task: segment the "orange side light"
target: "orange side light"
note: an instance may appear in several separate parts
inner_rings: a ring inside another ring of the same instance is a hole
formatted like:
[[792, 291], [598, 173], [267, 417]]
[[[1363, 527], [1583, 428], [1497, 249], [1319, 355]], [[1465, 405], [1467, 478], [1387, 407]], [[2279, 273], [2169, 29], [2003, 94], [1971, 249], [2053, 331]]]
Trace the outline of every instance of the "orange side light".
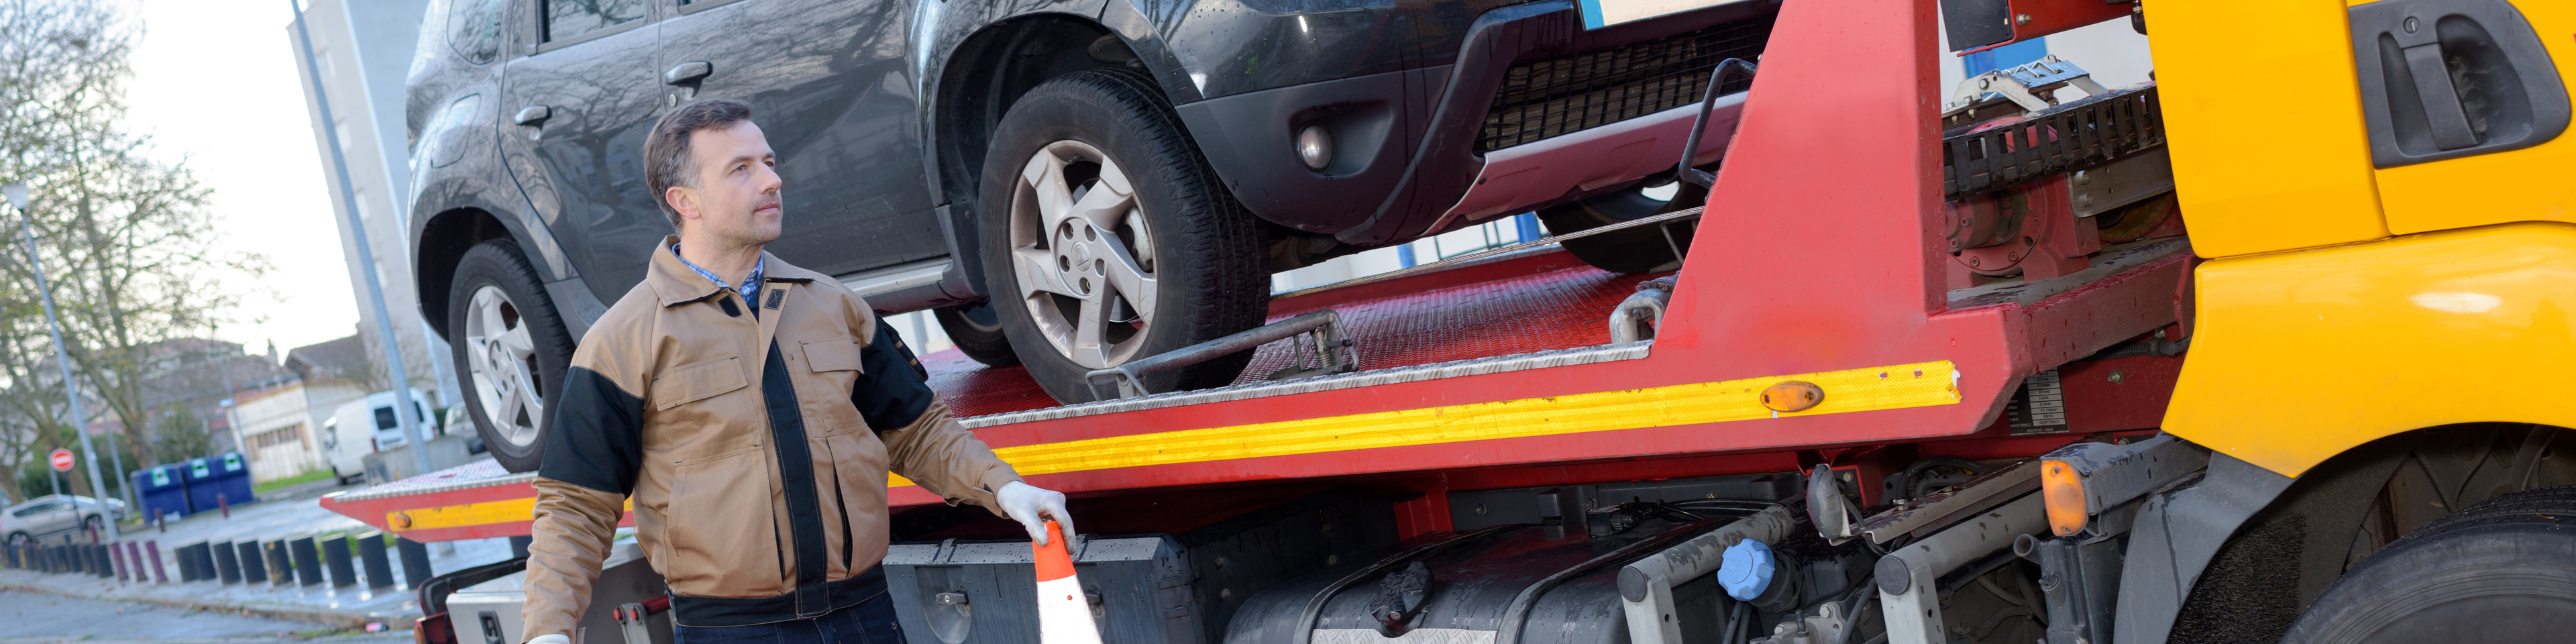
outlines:
[[2088, 520], [2086, 497], [2082, 482], [2074, 467], [2062, 461], [2043, 461], [2041, 473], [2041, 485], [2047, 517], [2055, 535], [2070, 536], [2084, 530]]

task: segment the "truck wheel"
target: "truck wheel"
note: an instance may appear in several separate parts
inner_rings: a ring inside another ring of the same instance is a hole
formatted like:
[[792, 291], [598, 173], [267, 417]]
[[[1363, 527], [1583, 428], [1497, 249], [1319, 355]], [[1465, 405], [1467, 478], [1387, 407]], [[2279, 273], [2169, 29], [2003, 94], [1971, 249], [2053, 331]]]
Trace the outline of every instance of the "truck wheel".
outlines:
[[1014, 353], [992, 304], [988, 301], [983, 303], [937, 308], [933, 314], [953, 344], [966, 356], [988, 366], [1003, 367], [1020, 364], [1018, 356]]
[[2556, 641], [2565, 638], [2567, 616], [2576, 614], [2576, 547], [2576, 485], [2507, 494], [2435, 520], [2368, 558], [2327, 589], [2289, 629], [2284, 644], [2390, 642], [2521, 642]]
[[454, 361], [466, 372], [457, 384], [479, 434], [498, 463], [511, 472], [532, 471], [541, 464], [544, 428], [552, 422], [546, 413], [561, 395], [557, 383], [567, 368], [574, 344], [532, 268], [511, 240], [497, 239], [474, 246], [460, 258], [450, 292], [448, 327]]
[[[1067, 403], [1095, 400], [1085, 374], [1258, 326], [1265, 320], [1269, 292], [1262, 230], [1221, 185], [1150, 79], [1137, 70], [1104, 67], [1047, 81], [1020, 97], [997, 126], [984, 163], [978, 212], [989, 293], [1009, 344], [1035, 380], [1056, 400]], [[1250, 359], [1249, 351], [1148, 378], [1145, 385], [1159, 392], [1229, 384]]]
[[[1688, 223], [1673, 227], [1673, 240], [1668, 241], [1659, 226], [1646, 226], [1565, 241], [1560, 244], [1577, 258], [1594, 267], [1618, 273], [1641, 273], [1673, 270], [1679, 267], [1679, 257], [1672, 251], [1675, 244], [1687, 250], [1692, 229]], [[1552, 234], [1562, 234], [1664, 213], [1670, 210], [1673, 203], [1697, 203], [1702, 199], [1677, 194], [1659, 200], [1654, 193], [1663, 186], [1647, 186], [1642, 182], [1636, 186], [1542, 209], [1536, 214]], [[1705, 190], [1689, 184], [1678, 184], [1679, 191], [1704, 194]]]

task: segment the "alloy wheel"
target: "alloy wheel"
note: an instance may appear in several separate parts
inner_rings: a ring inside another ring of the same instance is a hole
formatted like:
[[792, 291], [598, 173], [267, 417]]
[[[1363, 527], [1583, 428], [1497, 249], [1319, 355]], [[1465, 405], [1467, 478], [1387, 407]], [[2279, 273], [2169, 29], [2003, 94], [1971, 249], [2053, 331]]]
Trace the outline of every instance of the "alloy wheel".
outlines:
[[1099, 369], [1134, 360], [1153, 324], [1157, 286], [1151, 237], [1128, 176], [1097, 147], [1068, 139], [1045, 145], [1022, 167], [1011, 204], [1010, 240], [1017, 292], [1041, 332], [1057, 351], [1083, 367]]
[[515, 445], [526, 446], [537, 440], [545, 409], [536, 374], [535, 347], [529, 327], [516, 306], [498, 286], [483, 285], [472, 294], [466, 322], [465, 336], [468, 370], [486, 420], [494, 425], [501, 437]]

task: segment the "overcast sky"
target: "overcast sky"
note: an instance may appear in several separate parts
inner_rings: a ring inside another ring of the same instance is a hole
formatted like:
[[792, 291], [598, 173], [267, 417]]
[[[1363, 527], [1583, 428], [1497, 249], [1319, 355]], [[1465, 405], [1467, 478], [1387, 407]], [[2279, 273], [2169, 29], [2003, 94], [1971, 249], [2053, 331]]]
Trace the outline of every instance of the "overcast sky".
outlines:
[[213, 204], [224, 247], [267, 255], [275, 270], [261, 282], [227, 285], [237, 291], [251, 291], [239, 316], [251, 323], [224, 327], [219, 335], [259, 353], [273, 340], [281, 351], [351, 335], [358, 318], [325, 179], [286, 29], [293, 16], [288, 0], [116, 0], [144, 31], [133, 52], [134, 76], [128, 85], [129, 130], [153, 136], [155, 151], [167, 160], [185, 160], [200, 181], [214, 190]]

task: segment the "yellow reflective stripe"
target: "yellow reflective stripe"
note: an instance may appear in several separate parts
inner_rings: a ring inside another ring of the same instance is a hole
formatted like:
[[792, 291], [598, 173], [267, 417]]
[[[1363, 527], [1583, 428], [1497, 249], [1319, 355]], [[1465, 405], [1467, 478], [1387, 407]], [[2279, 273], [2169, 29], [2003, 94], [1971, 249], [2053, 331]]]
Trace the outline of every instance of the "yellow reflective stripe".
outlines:
[[[994, 451], [1023, 475], [1028, 475], [1552, 435], [1953, 404], [1960, 402], [1953, 362], [1938, 361], [1878, 367], [1425, 408], [1322, 418], [1143, 434], [1000, 448]], [[1759, 393], [1768, 386], [1790, 380], [1811, 382], [1827, 393], [1820, 405], [1802, 412], [1778, 413], [1760, 405]], [[899, 476], [890, 476], [890, 487], [912, 483]]]
[[[429, 529], [463, 527], [532, 520], [536, 497], [529, 497], [428, 508], [406, 509], [388, 513], [386, 525], [393, 526], [395, 532]], [[623, 509], [630, 512], [634, 509], [631, 498], [624, 502]]]
[[[1956, 365], [1946, 360], [1855, 369], [1435, 407], [1310, 419], [1142, 434], [998, 448], [993, 451], [1023, 475], [1029, 475], [1553, 435], [1957, 404]], [[527, 520], [533, 509], [533, 498], [411, 510], [414, 529]], [[1826, 392], [1822, 402], [1806, 411], [1777, 413], [1760, 405], [1761, 390], [1784, 381], [1808, 381]], [[910, 479], [889, 473], [888, 487], [915, 485]]]

